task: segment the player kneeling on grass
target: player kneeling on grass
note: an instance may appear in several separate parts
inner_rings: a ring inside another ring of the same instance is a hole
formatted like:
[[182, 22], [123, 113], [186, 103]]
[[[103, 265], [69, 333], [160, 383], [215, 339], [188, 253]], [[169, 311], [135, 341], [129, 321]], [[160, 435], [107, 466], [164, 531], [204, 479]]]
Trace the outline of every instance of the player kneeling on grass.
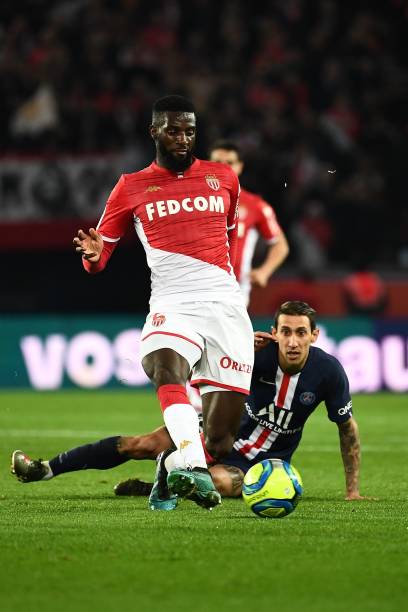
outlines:
[[[338, 425], [340, 440], [340, 447], [345, 472], [347, 501], [363, 499], [359, 492], [360, 443], [357, 423], [352, 415], [352, 407], [347, 376], [338, 360], [321, 349], [311, 345], [317, 340], [319, 331], [316, 326], [316, 313], [307, 303], [291, 300], [281, 305], [276, 314], [271, 333], [255, 332], [255, 348], [256, 354], [250, 394], [233, 449], [220, 463], [212, 463], [211, 457], [207, 457], [212, 478], [219, 492], [226, 497], [238, 497], [241, 493], [243, 476], [250, 467], [263, 459], [280, 458], [289, 462], [300, 442], [305, 422], [321, 402], [325, 403], [329, 419]], [[109, 469], [132, 459], [158, 459], [158, 470], [155, 476], [159, 486], [165, 467], [166, 452], [171, 446], [171, 439], [164, 425], [149, 434], [134, 437], [118, 436], [108, 438], [64, 452], [49, 461], [33, 461], [21, 451], [14, 451], [12, 458], [12, 472], [23, 482], [46, 480], [64, 473], [84, 469]], [[131, 478], [117, 485], [114, 492], [119, 495], [148, 495], [153, 485]], [[170, 497], [167, 509], [174, 509], [176, 502]]]

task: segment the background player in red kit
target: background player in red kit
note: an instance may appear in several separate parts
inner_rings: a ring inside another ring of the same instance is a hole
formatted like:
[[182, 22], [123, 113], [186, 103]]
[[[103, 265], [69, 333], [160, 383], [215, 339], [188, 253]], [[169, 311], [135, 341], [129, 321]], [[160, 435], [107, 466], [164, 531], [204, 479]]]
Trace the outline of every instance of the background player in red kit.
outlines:
[[142, 366], [156, 388], [165, 423], [176, 449], [167, 451], [159, 457], [155, 484], [149, 502], [151, 509], [173, 509], [176, 498], [188, 496], [202, 506], [210, 508], [221, 502], [209, 474], [200, 438], [198, 418], [187, 397], [186, 382], [199, 386], [203, 401], [203, 423], [206, 447], [214, 458], [219, 459], [231, 450], [240, 421], [245, 397], [249, 392], [253, 360], [252, 328], [239, 287], [232, 270], [237, 236], [236, 220], [240, 187], [237, 176], [227, 165], [195, 159], [192, 155], [196, 133], [195, 111], [191, 102], [180, 96], [167, 96], [154, 103], [150, 133], [156, 145], [156, 160], [140, 172], [121, 176], [111, 194], [96, 230], [92, 228], [87, 233], [80, 229], [74, 241], [76, 251], [82, 255], [85, 269], [92, 274], [103, 270], [117, 243], [130, 225], [134, 226], [144, 247], [151, 272], [152, 289], [149, 314], [142, 332], [141, 348]]
[[[278, 223], [273, 208], [257, 194], [252, 193], [241, 187], [239, 202], [239, 212], [237, 250], [234, 267], [234, 272], [247, 305], [249, 301], [251, 286], [265, 287], [270, 277], [283, 262], [289, 254], [289, 246], [285, 235]], [[228, 164], [235, 173], [240, 176], [244, 167], [239, 147], [233, 142], [226, 140], [219, 140], [214, 143], [210, 150], [209, 154], [211, 161]], [[268, 245], [266, 256], [262, 264], [254, 269], [251, 266], [255, 248], [260, 235]]]

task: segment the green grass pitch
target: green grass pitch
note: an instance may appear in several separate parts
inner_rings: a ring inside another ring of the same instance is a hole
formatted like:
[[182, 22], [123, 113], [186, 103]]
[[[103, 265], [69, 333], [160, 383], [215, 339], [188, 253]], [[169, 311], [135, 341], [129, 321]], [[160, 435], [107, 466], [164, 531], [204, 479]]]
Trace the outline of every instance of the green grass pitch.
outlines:
[[361, 493], [378, 497], [378, 501], [343, 502], [344, 480], [336, 426], [328, 421], [322, 405], [306, 425], [303, 441], [292, 461], [303, 477], [305, 495], [293, 515], [279, 520], [257, 518], [248, 511], [241, 500], [227, 500], [211, 513], [185, 501], [172, 513], [149, 512], [146, 498], [116, 498], [111, 490], [117, 481], [133, 474], [150, 479], [155, 471], [153, 462], [130, 462], [112, 471], [86, 471], [64, 475], [47, 483], [21, 484], [9, 475], [9, 454], [18, 447], [35, 457], [49, 458], [62, 450], [109, 435], [146, 432], [161, 422], [159, 410], [152, 392], [66, 392], [52, 393], [0, 393], [0, 607], [3, 612], [65, 612], [134, 610], [138, 612], [164, 610], [204, 612], [323, 611], [387, 612], [404, 609], [408, 582], [408, 447], [407, 442], [408, 396], [386, 394], [354, 397], [355, 414], [360, 426], [363, 451]]

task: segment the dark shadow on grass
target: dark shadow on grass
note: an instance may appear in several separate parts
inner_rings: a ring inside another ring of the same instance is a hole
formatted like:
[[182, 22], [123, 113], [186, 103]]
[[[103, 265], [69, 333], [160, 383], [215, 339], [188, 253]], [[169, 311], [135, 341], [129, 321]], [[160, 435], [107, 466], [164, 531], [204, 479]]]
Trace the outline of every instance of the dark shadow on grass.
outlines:
[[245, 520], [245, 521], [249, 520], [264, 523], [268, 522], [269, 523], [280, 523], [286, 519], [292, 521], [292, 520], [301, 521], [310, 521], [310, 517], [306, 517], [301, 515], [296, 514], [295, 516], [290, 515], [283, 517], [279, 518], [263, 517], [259, 517], [250, 514], [246, 515], [236, 514], [232, 514], [227, 517], [223, 517], [223, 519], [232, 520], [236, 521], [239, 520]]

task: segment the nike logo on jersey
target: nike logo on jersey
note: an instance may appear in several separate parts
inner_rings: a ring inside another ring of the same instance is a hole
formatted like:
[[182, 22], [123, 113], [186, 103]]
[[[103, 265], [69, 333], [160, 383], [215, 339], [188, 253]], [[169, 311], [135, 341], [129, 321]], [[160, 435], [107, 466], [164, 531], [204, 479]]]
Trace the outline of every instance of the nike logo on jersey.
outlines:
[[270, 381], [266, 380], [262, 377], [259, 378], [259, 382], [260, 382], [271, 385], [276, 386], [276, 383], [274, 381]]
[[224, 213], [225, 210], [223, 197], [210, 195], [209, 198], [202, 196], [198, 196], [192, 199], [188, 197], [183, 199], [181, 202], [175, 199], [163, 200], [149, 203], [145, 205], [147, 216], [149, 221], [152, 221], [155, 216], [163, 217], [180, 213], [181, 211], [185, 211], [191, 213], [195, 211], [202, 212], [208, 211], [213, 212]]

